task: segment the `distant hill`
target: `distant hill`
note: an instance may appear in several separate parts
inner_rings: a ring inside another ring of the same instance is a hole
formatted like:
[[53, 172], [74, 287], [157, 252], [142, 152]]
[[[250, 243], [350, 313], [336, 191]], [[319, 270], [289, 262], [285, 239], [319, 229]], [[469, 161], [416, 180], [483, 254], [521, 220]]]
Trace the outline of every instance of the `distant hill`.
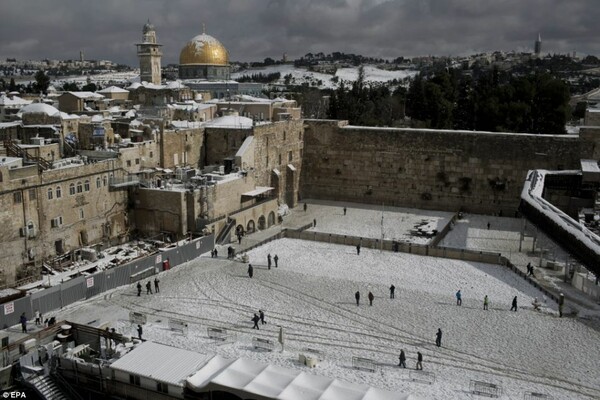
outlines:
[[[265, 75], [279, 73], [280, 77], [274, 84], [286, 85], [286, 76], [291, 75], [289, 84], [294, 85], [306, 85], [323, 89], [327, 88], [334, 89], [338, 87], [343, 80], [345, 84], [349, 84], [358, 78], [358, 67], [350, 67], [338, 68], [334, 74], [323, 73], [312, 71], [302, 67], [296, 67], [291, 64], [280, 64], [265, 67], [251, 68], [241, 70], [232, 74], [232, 79], [236, 80], [244, 76], [250, 76], [254, 74], [261, 74]], [[378, 84], [397, 85], [407, 78], [413, 77], [419, 72], [415, 70], [384, 70], [372, 65], [364, 65], [365, 81], [366, 85], [373, 84]]]

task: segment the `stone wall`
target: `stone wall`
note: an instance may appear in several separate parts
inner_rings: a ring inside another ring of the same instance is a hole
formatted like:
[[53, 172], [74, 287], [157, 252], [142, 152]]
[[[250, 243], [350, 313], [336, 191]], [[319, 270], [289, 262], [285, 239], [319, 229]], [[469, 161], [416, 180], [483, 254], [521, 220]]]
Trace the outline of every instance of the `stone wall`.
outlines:
[[473, 212], [494, 213], [501, 211], [506, 215], [513, 215], [519, 204], [520, 193], [528, 169], [576, 169], [580, 167], [579, 160], [590, 156], [594, 147], [577, 136], [565, 135], [560, 136], [525, 134], [361, 127], [349, 126], [343, 121], [306, 120], [305, 145], [302, 170], [301, 191], [302, 198], [316, 198], [452, 211], [460, 209]]
[[255, 155], [254, 166], [257, 185], [275, 187], [274, 192], [280, 202], [293, 208], [297, 203], [304, 144], [303, 120], [290, 120], [271, 123], [254, 127], [254, 135]]
[[185, 235], [188, 231], [185, 195], [185, 191], [181, 190], [169, 190], [138, 188], [135, 192], [134, 196], [135, 210], [135, 227], [145, 235], [151, 236], [163, 232], [172, 232], [179, 236]]
[[205, 128], [205, 149], [202, 160], [202, 165], [222, 165], [224, 158], [233, 158], [240, 147], [248, 136], [252, 136], [253, 132], [252, 129], [211, 128]]
[[200, 162], [204, 144], [204, 130], [200, 128], [197, 129], [163, 130], [160, 135], [160, 161], [161, 167], [173, 169], [178, 166], [189, 165], [194, 167], [198, 167]]
[[[13, 282], [25, 273], [19, 268], [25, 264], [32, 266], [33, 272], [38, 273], [42, 260], [55, 256], [58, 252], [58, 241], [64, 253], [85, 245], [124, 238], [129, 228], [127, 209], [127, 191], [111, 191], [108, 183], [109, 177], [123, 175], [116, 162], [109, 161], [66, 168], [45, 171], [41, 174], [23, 176], [13, 180], [3, 182], [0, 194], [0, 223], [3, 228], [0, 232], [0, 253], [4, 256], [1, 264], [2, 276], [6, 283]], [[30, 232], [25, 234], [20, 230], [25, 227], [33, 228]], [[72, 184], [75, 193], [69, 192]]]

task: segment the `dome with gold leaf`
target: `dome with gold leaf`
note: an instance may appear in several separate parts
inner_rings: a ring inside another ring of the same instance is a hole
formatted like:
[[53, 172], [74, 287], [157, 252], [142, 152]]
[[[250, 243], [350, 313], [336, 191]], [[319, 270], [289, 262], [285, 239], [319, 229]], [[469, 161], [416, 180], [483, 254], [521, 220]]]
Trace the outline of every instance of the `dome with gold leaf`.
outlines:
[[215, 38], [205, 33], [202, 33], [189, 40], [180, 52], [180, 65], [219, 65], [224, 66], [229, 65], [229, 54], [225, 47]]

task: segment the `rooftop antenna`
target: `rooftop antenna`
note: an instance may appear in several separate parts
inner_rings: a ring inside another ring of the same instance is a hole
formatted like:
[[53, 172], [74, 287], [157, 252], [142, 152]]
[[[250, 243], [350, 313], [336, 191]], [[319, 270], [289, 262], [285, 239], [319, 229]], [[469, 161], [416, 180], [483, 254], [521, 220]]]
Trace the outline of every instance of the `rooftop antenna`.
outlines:
[[202, 31], [204, 35], [205, 33], [205, 25], [206, 24], [202, 23]]

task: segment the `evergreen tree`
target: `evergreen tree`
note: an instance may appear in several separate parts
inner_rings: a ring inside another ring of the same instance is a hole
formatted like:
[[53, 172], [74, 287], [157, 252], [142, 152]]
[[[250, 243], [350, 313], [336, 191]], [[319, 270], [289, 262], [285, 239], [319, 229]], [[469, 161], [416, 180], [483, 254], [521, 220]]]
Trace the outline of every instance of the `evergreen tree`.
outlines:
[[46, 93], [48, 87], [50, 83], [50, 79], [42, 70], [38, 70], [34, 76], [35, 80], [35, 85], [34, 83], [33, 89], [35, 92], [39, 92]]

